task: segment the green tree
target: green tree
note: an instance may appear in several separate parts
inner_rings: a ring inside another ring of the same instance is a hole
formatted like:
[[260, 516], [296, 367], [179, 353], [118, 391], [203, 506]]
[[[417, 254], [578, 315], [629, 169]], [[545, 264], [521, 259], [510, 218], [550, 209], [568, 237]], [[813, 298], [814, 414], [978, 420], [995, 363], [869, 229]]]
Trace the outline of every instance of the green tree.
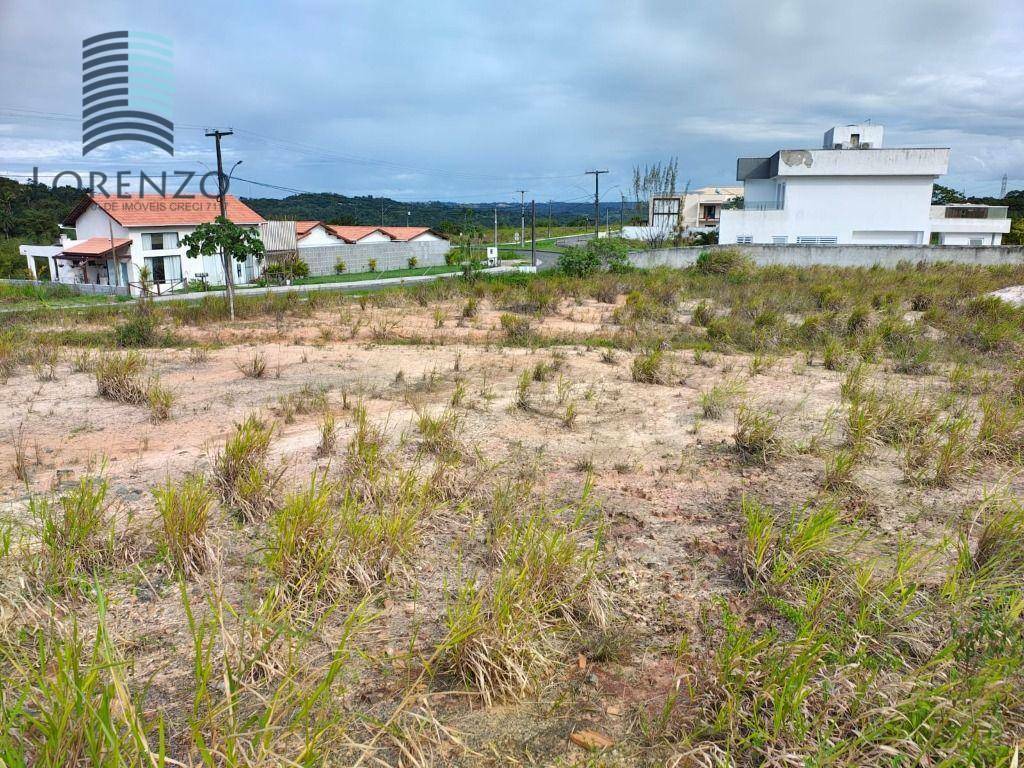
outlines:
[[182, 238], [182, 243], [186, 248], [186, 256], [193, 259], [202, 256], [221, 254], [229, 301], [231, 319], [234, 320], [234, 294], [232, 282], [230, 278], [230, 259], [244, 264], [250, 256], [262, 263], [265, 251], [263, 243], [256, 230], [239, 226], [219, 215], [215, 221], [201, 224], [190, 234]]
[[1010, 232], [1003, 236], [1002, 243], [1006, 245], [1024, 245], [1024, 218], [1016, 218], [1012, 220]]
[[953, 189], [936, 183], [933, 187], [932, 200], [932, 205], [945, 205], [966, 202], [966, 199], [960, 193]]

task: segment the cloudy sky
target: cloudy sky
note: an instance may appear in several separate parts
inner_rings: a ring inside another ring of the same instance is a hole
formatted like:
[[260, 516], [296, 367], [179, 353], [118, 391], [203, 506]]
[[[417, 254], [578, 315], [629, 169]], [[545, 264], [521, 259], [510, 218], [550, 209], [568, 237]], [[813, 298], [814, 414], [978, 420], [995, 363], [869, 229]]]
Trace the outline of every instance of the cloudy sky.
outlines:
[[[583, 170], [606, 167], [603, 200], [629, 192], [633, 166], [679, 156], [680, 179], [695, 186], [733, 182], [736, 156], [818, 145], [826, 127], [868, 119], [885, 125], [888, 146], [949, 146], [953, 149], [947, 183], [975, 194], [997, 194], [1005, 172], [1012, 188], [1024, 188], [1024, 6], [1019, 0], [965, 3], [960, 0], [869, 0], [833, 4], [815, 0], [618, 1], [488, 3], [451, 0], [274, 4], [249, 1], [187, 2], [0, 0], [0, 175], [66, 169], [204, 170], [215, 161], [203, 127], [234, 128], [235, 135], [225, 140], [226, 163], [243, 160], [237, 176], [288, 189], [388, 196], [405, 200], [511, 201], [523, 187], [530, 199], [585, 199], [593, 187]], [[160, 33], [174, 41], [176, 156], [132, 145], [110, 146], [81, 157], [81, 40], [91, 35], [121, 29]], [[232, 189], [245, 194], [282, 196], [285, 191], [243, 182]]]

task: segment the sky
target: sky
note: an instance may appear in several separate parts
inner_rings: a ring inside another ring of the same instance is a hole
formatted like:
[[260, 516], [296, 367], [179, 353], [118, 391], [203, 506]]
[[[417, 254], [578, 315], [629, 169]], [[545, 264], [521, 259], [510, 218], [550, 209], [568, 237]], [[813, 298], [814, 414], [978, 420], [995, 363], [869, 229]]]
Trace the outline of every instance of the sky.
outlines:
[[[226, 168], [241, 159], [231, 191], [248, 196], [283, 196], [292, 190], [424, 200], [494, 202], [526, 200], [588, 200], [593, 193], [592, 168], [609, 169], [601, 179], [603, 201], [632, 197], [632, 168], [678, 156], [680, 186], [733, 185], [738, 155], [768, 155], [780, 148], [819, 147], [826, 128], [869, 119], [886, 127], [886, 146], [947, 146], [953, 149], [946, 183], [973, 195], [996, 195], [1004, 173], [1011, 189], [1024, 187], [1024, 4], [1017, 0], [897, 0], [826, 3], [816, 0], [720, 0], [709, 2], [642, 0], [491, 3], [447, 0], [372, 2], [160, 2], [0, 0], [0, 175], [25, 175], [38, 166], [44, 180], [58, 170], [206, 171], [215, 165], [212, 140], [203, 136], [206, 128], [234, 129], [223, 142]], [[134, 142], [104, 147], [81, 156], [81, 40], [120, 28], [164, 35], [173, 41], [175, 155]]]

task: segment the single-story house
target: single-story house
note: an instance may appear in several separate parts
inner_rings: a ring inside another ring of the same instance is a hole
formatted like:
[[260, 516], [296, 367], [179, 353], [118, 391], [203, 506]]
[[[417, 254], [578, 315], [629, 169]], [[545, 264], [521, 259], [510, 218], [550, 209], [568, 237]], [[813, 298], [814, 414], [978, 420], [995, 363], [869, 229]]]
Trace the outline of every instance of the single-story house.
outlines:
[[[219, 199], [203, 196], [180, 198], [155, 194], [114, 197], [88, 193], [83, 196], [62, 223], [63, 228], [74, 228], [74, 238], [62, 234], [61, 242], [47, 258], [49, 262], [51, 281], [67, 283], [88, 283], [128, 287], [137, 294], [142, 267], [147, 267], [153, 288], [162, 292], [180, 287], [185, 281], [201, 279], [220, 286], [225, 280], [220, 256], [188, 258], [181, 241], [201, 224], [214, 221], [220, 214]], [[233, 196], [225, 195], [226, 217], [237, 225], [255, 228], [264, 221], [261, 216]], [[239, 284], [251, 282], [259, 275], [260, 267], [253, 258], [245, 263], [235, 263], [234, 281]], [[30, 271], [36, 275], [35, 263], [38, 253], [25, 254]]]
[[307, 248], [351, 244], [364, 244], [378, 242], [440, 242], [448, 240], [444, 236], [427, 227], [396, 226], [392, 227], [332, 225], [312, 220], [295, 222], [297, 248]]
[[[342, 265], [347, 272], [367, 271], [372, 264], [379, 271], [403, 269], [412, 261], [423, 267], [444, 265], [451, 247], [447, 238], [429, 227], [360, 225], [335, 225], [316, 220], [303, 220], [291, 222], [269, 222], [262, 227], [264, 240], [268, 245], [268, 255], [271, 260], [286, 258], [294, 252], [309, 266], [312, 275], [331, 275]], [[290, 227], [286, 233], [282, 226]], [[294, 240], [289, 239], [294, 230]]]

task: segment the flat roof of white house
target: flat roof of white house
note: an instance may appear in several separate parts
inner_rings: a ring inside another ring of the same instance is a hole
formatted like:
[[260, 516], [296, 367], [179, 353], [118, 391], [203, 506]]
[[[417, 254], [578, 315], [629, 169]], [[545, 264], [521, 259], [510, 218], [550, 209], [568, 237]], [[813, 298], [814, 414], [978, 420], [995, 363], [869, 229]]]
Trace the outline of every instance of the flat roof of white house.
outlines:
[[942, 176], [948, 171], [950, 148], [859, 148], [855, 149], [798, 149], [780, 150], [769, 157], [757, 158], [739, 158], [737, 162], [737, 180], [768, 179], [785, 176]]

